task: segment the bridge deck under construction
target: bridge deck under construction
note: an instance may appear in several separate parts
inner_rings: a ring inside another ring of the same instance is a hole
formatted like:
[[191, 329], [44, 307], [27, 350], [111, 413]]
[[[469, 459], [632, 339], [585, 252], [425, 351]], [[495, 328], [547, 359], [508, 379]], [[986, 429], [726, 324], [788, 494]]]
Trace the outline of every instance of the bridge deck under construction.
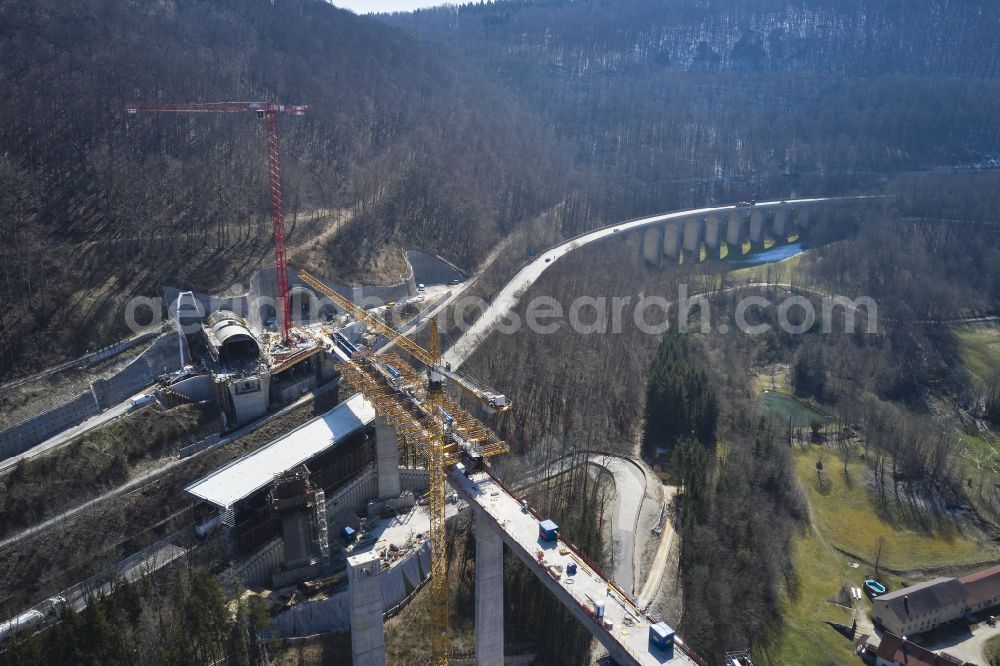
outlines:
[[[587, 627], [618, 662], [645, 665], [704, 666], [704, 661], [688, 650], [678, 638], [673, 649], [659, 650], [649, 642], [649, 627], [655, 620], [637, 608], [635, 601], [617, 587], [572, 544], [561, 537], [553, 543], [539, 539], [539, 519], [488, 472], [478, 472], [467, 477], [455, 467], [448, 474], [450, 484], [465, 499], [486, 513], [499, 528], [504, 542]], [[604, 620], [610, 623], [609, 629], [588, 610], [597, 601], [604, 602]], [[562, 573], [558, 580], [549, 571], [552, 566], [562, 566]], [[567, 566], [572, 563], [577, 564], [577, 574], [566, 576]], [[543, 556], [542, 561], [537, 557], [540, 550]]]

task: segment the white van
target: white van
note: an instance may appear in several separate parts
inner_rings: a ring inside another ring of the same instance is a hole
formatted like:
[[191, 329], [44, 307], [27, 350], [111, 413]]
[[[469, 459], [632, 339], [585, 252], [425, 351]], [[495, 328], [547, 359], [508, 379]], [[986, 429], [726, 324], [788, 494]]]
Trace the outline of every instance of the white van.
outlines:
[[152, 402], [153, 398], [150, 394], [143, 393], [133, 396], [130, 400], [132, 408], [137, 408], [146, 404]]

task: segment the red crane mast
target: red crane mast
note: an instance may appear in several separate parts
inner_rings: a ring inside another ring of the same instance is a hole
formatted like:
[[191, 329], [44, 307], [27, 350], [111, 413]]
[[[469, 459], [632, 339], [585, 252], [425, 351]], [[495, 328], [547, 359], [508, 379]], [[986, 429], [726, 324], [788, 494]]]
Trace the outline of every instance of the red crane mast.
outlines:
[[211, 103], [128, 105], [125, 112], [132, 115], [142, 112], [182, 112], [205, 113], [234, 112], [255, 112], [257, 117], [266, 120], [273, 234], [275, 249], [276, 270], [278, 294], [281, 305], [280, 320], [283, 340], [288, 341], [290, 336], [291, 316], [288, 284], [283, 205], [283, 191], [279, 150], [278, 113], [288, 113], [298, 116], [304, 115], [309, 110], [309, 106], [297, 105], [286, 105], [269, 102], [219, 102]]

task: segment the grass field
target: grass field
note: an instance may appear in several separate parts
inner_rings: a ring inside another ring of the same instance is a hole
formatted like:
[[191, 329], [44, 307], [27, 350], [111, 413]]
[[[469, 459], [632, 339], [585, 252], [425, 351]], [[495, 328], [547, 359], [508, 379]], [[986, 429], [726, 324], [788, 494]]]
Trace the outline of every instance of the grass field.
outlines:
[[851, 462], [846, 479], [839, 458], [827, 454], [822, 484], [817, 480], [816, 465], [818, 447], [811, 451], [798, 453], [796, 457], [796, 471], [806, 490], [817, 527], [831, 544], [864, 560], [873, 561], [877, 544], [881, 536], [887, 540], [880, 563], [887, 568], [904, 571], [980, 562], [992, 556], [980, 544], [961, 533], [949, 517], [926, 517], [933, 527], [932, 532], [905, 526], [900, 507], [889, 506], [896, 519], [890, 522], [878, 515], [875, 495], [863, 484], [864, 462]]
[[[857, 663], [852, 643], [831, 625], [851, 626], [854, 616], [853, 610], [834, 603], [843, 587], [861, 587], [864, 575], [874, 568], [861, 560], [873, 561], [879, 537], [886, 537], [881, 562], [884, 567], [902, 570], [977, 563], [995, 556], [972, 539], [945, 528], [930, 533], [907, 529], [891, 524], [877, 515], [873, 495], [862, 482], [865, 463], [855, 461], [848, 466], [850, 482], [845, 478], [841, 459], [829, 453], [825, 458], [822, 487], [818, 481], [815, 466], [819, 447], [812, 447], [795, 455], [796, 472], [807, 494], [816, 530], [808, 529], [793, 539], [792, 572], [782, 600], [783, 625], [778, 636], [764, 649], [754, 650], [761, 663], [774, 666], [792, 664], [803, 666]], [[904, 580], [898, 576], [880, 572], [880, 579], [892, 589], [898, 589]], [[870, 603], [866, 597], [857, 603], [870, 612]], [[852, 556], [839, 552], [838, 548], [856, 554]], [[857, 568], [848, 566], [853, 561], [859, 564]]]
[[960, 326], [953, 329], [961, 342], [963, 363], [981, 384], [987, 384], [995, 377], [1000, 374], [1000, 327], [993, 325], [978, 325], [974, 326]]
[[794, 539], [792, 560], [795, 577], [794, 589], [782, 601], [783, 628], [779, 639], [766, 651], [756, 651], [755, 656], [761, 657], [762, 663], [774, 666], [793, 664], [804, 666], [837, 663], [849, 664], [854, 662], [852, 643], [827, 623], [851, 626], [854, 612], [832, 602], [843, 584], [858, 586], [862, 570], [847, 567], [848, 559], [822, 543], [814, 533], [810, 531]]
[[[965, 448], [964, 456], [968, 458], [973, 465], [979, 464], [983, 465], [987, 465], [991, 464], [996, 465], [1000, 464], [1000, 451], [992, 444], [985, 439], [982, 435], [959, 432], [959, 436]], [[995, 436], [991, 430], [991, 436]]]

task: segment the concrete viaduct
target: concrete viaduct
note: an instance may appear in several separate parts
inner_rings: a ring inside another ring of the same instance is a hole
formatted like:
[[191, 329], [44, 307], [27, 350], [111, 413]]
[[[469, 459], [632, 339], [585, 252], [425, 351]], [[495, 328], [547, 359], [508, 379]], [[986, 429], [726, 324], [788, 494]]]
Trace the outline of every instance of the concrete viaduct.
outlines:
[[[802, 230], [810, 225], [815, 207], [860, 202], [880, 198], [876, 196], [842, 196], [758, 202], [753, 206], [725, 205], [666, 213], [640, 218], [601, 228], [566, 240], [550, 248], [522, 267], [494, 298], [487, 308], [476, 321], [443, 355], [443, 360], [455, 370], [475, 351], [545, 271], [561, 258], [586, 245], [617, 236], [623, 237], [638, 244], [640, 254], [658, 265], [665, 256], [681, 256], [686, 230], [691, 253], [696, 252], [711, 230], [711, 241], [721, 247], [722, 240], [741, 244], [745, 240], [761, 243], [768, 233], [775, 235], [797, 229]], [[451, 299], [457, 298], [462, 292], [456, 292]]]
[[630, 240], [639, 240], [641, 257], [651, 263], [660, 263], [664, 257], [679, 261], [682, 256], [693, 256], [696, 261], [699, 257], [703, 247], [708, 255], [718, 258], [723, 247], [727, 247], [729, 253], [741, 253], [745, 241], [759, 247], [769, 236], [782, 243], [790, 234], [803, 232], [808, 228], [811, 218], [811, 203], [782, 201], [739, 206], [667, 221], [630, 232]]

